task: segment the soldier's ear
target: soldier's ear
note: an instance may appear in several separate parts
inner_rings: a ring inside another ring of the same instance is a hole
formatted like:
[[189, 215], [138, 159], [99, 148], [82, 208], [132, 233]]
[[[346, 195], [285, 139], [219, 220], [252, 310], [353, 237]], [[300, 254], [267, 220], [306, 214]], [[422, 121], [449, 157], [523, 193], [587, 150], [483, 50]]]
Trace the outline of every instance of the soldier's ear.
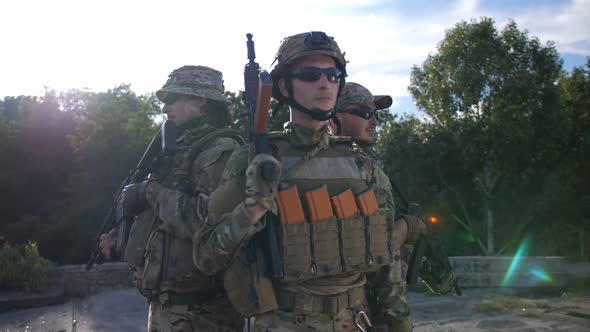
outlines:
[[289, 95], [288, 90], [286, 86], [286, 82], [284, 78], [281, 78], [278, 82], [278, 86], [281, 93], [284, 97], [288, 97]]
[[196, 104], [197, 102], [197, 106], [201, 108], [205, 106], [206, 105], [208, 100], [205, 98], [201, 97], [197, 97], [196, 99], [195, 97]]
[[341, 133], [341, 125], [339, 120], [337, 116], [330, 119], [329, 118], [328, 124], [330, 132], [333, 135], [340, 135]]

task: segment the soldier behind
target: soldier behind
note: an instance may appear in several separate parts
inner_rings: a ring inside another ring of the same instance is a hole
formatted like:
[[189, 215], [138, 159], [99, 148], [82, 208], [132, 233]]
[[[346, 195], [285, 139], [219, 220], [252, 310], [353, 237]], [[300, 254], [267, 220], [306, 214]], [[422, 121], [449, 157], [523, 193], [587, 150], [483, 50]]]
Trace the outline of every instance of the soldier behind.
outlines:
[[[134, 272], [134, 282], [140, 293], [146, 297], [149, 303], [148, 331], [241, 331], [244, 321], [227, 300], [219, 277], [206, 275], [198, 271], [192, 260], [192, 237], [205, 222], [208, 196], [218, 186], [224, 165], [231, 154], [243, 141], [235, 131], [227, 128], [230, 118], [221, 72], [205, 66], [184, 66], [173, 71], [162, 88], [155, 93], [164, 104], [162, 110], [178, 127], [176, 153], [145, 182], [125, 187], [120, 203], [126, 215], [137, 216], [131, 229], [125, 253], [125, 258]], [[109, 258], [114, 245], [114, 230], [100, 237], [102, 254]]]
[[[248, 149], [239, 149], [228, 161], [220, 187], [210, 195], [208, 229], [197, 237], [194, 256], [199, 269], [215, 273], [225, 269], [224, 282], [230, 300], [245, 317], [256, 316], [254, 331], [356, 331], [370, 326], [365, 288], [369, 273], [375, 289], [370, 290], [378, 297], [374, 314], [384, 316], [388, 325], [396, 319], [395, 276], [400, 271], [394, 267], [393, 234], [394, 203], [388, 184], [374, 178], [376, 163], [357, 148], [349, 138], [330, 137], [326, 120], [331, 118], [338, 95], [344, 85], [346, 61], [335, 40], [321, 31], [294, 35], [283, 40], [277, 55], [278, 63], [271, 73], [274, 85], [273, 98], [290, 106], [291, 121], [285, 125], [284, 132], [270, 134], [268, 139], [282, 168], [278, 182], [263, 180], [258, 166], [263, 161], [279, 162], [269, 155], [258, 155], [249, 163]], [[276, 222], [281, 262], [277, 265], [282, 272], [269, 279], [266, 239], [268, 229], [265, 225]], [[260, 219], [267, 210], [278, 211], [278, 220]]]
[[[378, 158], [371, 147], [374, 142], [374, 138], [377, 126], [380, 124], [379, 111], [389, 108], [392, 103], [391, 97], [387, 95], [373, 96], [369, 90], [357, 83], [347, 82], [338, 100], [335, 118], [330, 119], [330, 131], [336, 135], [349, 136], [362, 147], [364, 152], [377, 163]], [[406, 284], [402, 277], [401, 272], [400, 246], [404, 244], [413, 244], [420, 234], [426, 230], [426, 226], [416, 217], [402, 215], [395, 223], [394, 271], [400, 271], [395, 273], [395, 283], [392, 289], [393, 294], [392, 299], [395, 309], [393, 313], [397, 316], [391, 321], [390, 328], [395, 327], [394, 331], [399, 332], [412, 331], [412, 326], [409, 307], [405, 297]], [[376, 170], [375, 177], [383, 177], [382, 182], [388, 183], [390, 181], [379, 166]], [[369, 303], [373, 306], [374, 294], [368, 294]], [[373, 282], [369, 277], [369, 285]], [[367, 289], [376, 288], [372, 286]]]

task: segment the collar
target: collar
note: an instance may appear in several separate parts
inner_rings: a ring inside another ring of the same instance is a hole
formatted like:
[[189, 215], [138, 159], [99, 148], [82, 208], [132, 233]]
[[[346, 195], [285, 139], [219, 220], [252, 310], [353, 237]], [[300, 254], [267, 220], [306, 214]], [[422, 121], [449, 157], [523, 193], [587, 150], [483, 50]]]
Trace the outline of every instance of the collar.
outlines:
[[327, 124], [322, 127], [317, 131], [291, 122], [287, 122], [284, 127], [284, 133], [288, 138], [291, 144], [295, 146], [312, 146], [319, 145], [322, 149], [326, 149], [329, 147], [330, 137]]
[[190, 120], [184, 123], [178, 127], [177, 142], [181, 142], [188, 138], [193, 139], [197, 139], [203, 136], [216, 129], [218, 129], [208, 123], [206, 116], [202, 116], [197, 118]]

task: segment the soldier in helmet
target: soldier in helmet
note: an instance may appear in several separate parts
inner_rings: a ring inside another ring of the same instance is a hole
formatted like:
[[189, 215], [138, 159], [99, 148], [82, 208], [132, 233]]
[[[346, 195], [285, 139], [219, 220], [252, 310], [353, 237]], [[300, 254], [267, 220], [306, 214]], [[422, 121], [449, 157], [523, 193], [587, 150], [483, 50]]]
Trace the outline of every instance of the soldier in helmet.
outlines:
[[[373, 143], [377, 127], [380, 123], [379, 111], [389, 108], [392, 103], [392, 98], [387, 95], [374, 95], [366, 88], [358, 83], [346, 82], [336, 107], [336, 115], [329, 122], [331, 132], [336, 135], [349, 136], [358, 144], [369, 157], [378, 162], [378, 158], [371, 147]], [[405, 297], [406, 286], [401, 274], [400, 246], [406, 244], [412, 245], [417, 240], [418, 236], [426, 231], [426, 225], [417, 217], [401, 214], [395, 223], [395, 246], [394, 250], [396, 259], [394, 261], [395, 270], [400, 272], [395, 274], [395, 284], [392, 288], [393, 296], [393, 302], [396, 308], [394, 312], [396, 316], [390, 323], [390, 327], [395, 327], [395, 331], [403, 332], [412, 330], [409, 307]], [[380, 167], [376, 169], [375, 177], [384, 179], [380, 181], [388, 184], [389, 180]], [[369, 302], [375, 298], [369, 294]], [[369, 279], [369, 284], [373, 280]], [[371, 289], [375, 287], [367, 287]]]
[[[374, 178], [376, 163], [359, 149], [352, 140], [328, 135], [328, 120], [333, 117], [336, 101], [345, 83], [346, 61], [336, 41], [322, 32], [315, 31], [287, 37], [282, 41], [277, 54], [277, 64], [271, 73], [273, 81], [273, 97], [290, 108], [290, 122], [286, 123], [283, 132], [270, 133], [268, 137], [273, 156], [260, 154], [251, 158], [248, 149], [237, 149], [226, 164], [221, 184], [210, 196], [207, 226], [195, 242], [195, 262], [200, 269], [212, 273], [224, 271], [224, 285], [231, 301], [239, 312], [246, 317], [256, 316], [254, 331], [356, 331], [369, 328], [371, 314], [382, 315], [388, 324], [395, 318], [394, 285], [396, 277], [394, 243], [394, 205], [388, 182]], [[280, 170], [277, 181], [264, 179], [260, 168], [263, 163], [274, 163]], [[378, 300], [373, 312], [369, 312], [365, 289], [369, 278], [373, 281], [371, 290]], [[267, 246], [267, 239], [276, 239], [278, 248]]]
[[[221, 72], [205, 66], [184, 66], [173, 71], [162, 88], [155, 93], [158, 99], [164, 103], [162, 110], [177, 126], [176, 152], [144, 182], [125, 187], [120, 202], [126, 216], [135, 216], [124, 255], [134, 275], [134, 284], [149, 303], [148, 331], [241, 331], [244, 321], [227, 300], [219, 277], [206, 275], [197, 269], [192, 258], [193, 236], [205, 221], [208, 196], [218, 184], [226, 161], [235, 149], [244, 142], [238, 133], [226, 127], [230, 122], [229, 103], [225, 96]], [[100, 237], [102, 253], [108, 259], [114, 246], [114, 230]]]

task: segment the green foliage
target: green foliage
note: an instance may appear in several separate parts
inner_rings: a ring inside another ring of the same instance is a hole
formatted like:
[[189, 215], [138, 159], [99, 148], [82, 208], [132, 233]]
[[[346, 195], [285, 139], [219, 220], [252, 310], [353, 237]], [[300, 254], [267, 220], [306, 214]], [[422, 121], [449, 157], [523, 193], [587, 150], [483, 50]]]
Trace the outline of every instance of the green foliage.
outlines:
[[[232, 116], [233, 122], [231, 127], [240, 131], [245, 139], [249, 139], [250, 135], [248, 110], [246, 105], [243, 100], [243, 90], [236, 93], [228, 91], [224, 94], [231, 101], [230, 110]], [[287, 107], [281, 107], [281, 109], [276, 112], [275, 115], [269, 114], [269, 120], [267, 126], [267, 131], [283, 131], [283, 124], [289, 120], [289, 113]], [[272, 100], [271, 103], [271, 110], [276, 106], [276, 101]]]
[[[443, 41], [439, 43], [437, 53], [429, 55], [423, 65], [412, 68], [410, 90], [419, 108], [427, 114], [426, 122], [410, 118], [391, 125], [402, 132], [383, 143], [380, 149], [392, 164], [398, 163], [398, 178], [410, 182], [405, 185], [423, 195], [415, 194], [457, 227], [453, 235], [455, 241], [459, 228], [471, 238], [481, 253], [494, 254], [514, 249], [524, 232], [532, 231], [539, 224], [548, 225], [552, 221], [538, 212], [553, 198], [544, 179], [559, 167], [567, 147], [572, 120], [564, 107], [559, 80], [562, 76], [561, 59], [552, 44], [542, 45], [537, 38], [529, 36], [527, 31], [520, 31], [515, 23], [511, 22], [501, 31], [497, 31], [491, 18], [483, 18], [479, 21], [461, 22], [447, 32]], [[393, 147], [394, 141], [406, 144], [406, 149]]]
[[70, 93], [64, 97], [66, 105], [84, 106], [76, 109], [76, 132], [68, 137], [73, 150], [74, 172], [70, 175], [66, 188], [66, 198], [49, 214], [47, 226], [40, 229], [37, 234], [40, 248], [50, 258], [60, 262], [81, 263], [88, 259], [88, 254], [94, 245], [96, 233], [114, 198], [113, 196], [121, 182], [136, 165], [148, 144], [158, 130], [153, 118], [160, 112], [159, 104], [154, 95], [138, 96], [125, 84], [101, 93], [92, 93], [80, 91]]
[[6, 162], [0, 163], [0, 183], [3, 189], [0, 193], [3, 203], [1, 207], [0, 233], [13, 242], [23, 244], [30, 240], [37, 241], [42, 255], [60, 263], [82, 263], [87, 259], [98, 228], [108, 209], [118, 185], [135, 166], [157, 129], [154, 119], [160, 113], [159, 104], [154, 95], [137, 96], [127, 85], [121, 85], [105, 92], [94, 93], [83, 90], [72, 90], [60, 93], [49, 91], [42, 98], [26, 97], [6, 97], [0, 104], [0, 154], [11, 156]]
[[46, 268], [53, 265], [53, 263], [39, 255], [37, 244], [29, 241], [26, 245], [14, 246], [7, 242], [5, 242], [0, 249], [0, 265], [2, 268], [0, 271], [0, 289], [21, 290], [28, 292], [39, 292], [48, 288], [48, 282]]

